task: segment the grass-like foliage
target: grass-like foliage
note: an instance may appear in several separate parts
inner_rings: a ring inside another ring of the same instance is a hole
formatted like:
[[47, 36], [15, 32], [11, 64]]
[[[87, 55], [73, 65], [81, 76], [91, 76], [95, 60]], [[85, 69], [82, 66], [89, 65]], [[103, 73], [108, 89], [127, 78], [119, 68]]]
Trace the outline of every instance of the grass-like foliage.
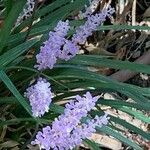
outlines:
[[[50, 144], [52, 148], [59, 149], [63, 144], [66, 149], [78, 148], [80, 143], [86, 144], [89, 148], [94, 150], [101, 149], [102, 146], [94, 141], [89, 139], [89, 135], [94, 132], [107, 135], [115, 138], [122, 142], [127, 147], [138, 150], [144, 149], [144, 146], [139, 144], [136, 140], [128, 137], [126, 133], [133, 133], [140, 137], [143, 141], [150, 141], [150, 134], [139, 127], [125, 120], [118, 115], [114, 116], [111, 112], [117, 111], [126, 113], [127, 116], [135, 118], [146, 124], [150, 124], [150, 118], [146, 115], [150, 110], [150, 89], [134, 85], [130, 82], [123, 83], [113, 79], [102, 71], [94, 71], [95, 69], [102, 70], [109, 69], [112, 74], [118, 70], [128, 70], [139, 73], [150, 74], [150, 65], [142, 64], [125, 59], [119, 59], [111, 52], [106, 52], [107, 49], [114, 48], [108, 46], [111, 39], [105, 40], [107, 46], [104, 54], [96, 51], [93, 53], [86, 50], [86, 43], [92, 43], [96, 36], [98, 44], [98, 38], [97, 34], [101, 35], [103, 39], [113, 32], [118, 34], [123, 32], [126, 36], [128, 31], [136, 31], [140, 32], [150, 30], [149, 26], [132, 26], [121, 22], [117, 24], [113, 22], [117, 16], [117, 11], [114, 5], [106, 9], [104, 4], [105, 0], [98, 3], [93, 10], [89, 10], [90, 5], [89, 0], [54, 0], [50, 1], [26, 0], [0, 0], [0, 16], [1, 20], [0, 33], [0, 149], [4, 149], [11, 148], [16, 146], [20, 149], [32, 148], [33, 144], [38, 144], [36, 140], [42, 141], [40, 135], [39, 131], [43, 131], [43, 135], [47, 141], [43, 148], [48, 150]], [[106, 94], [115, 95], [113, 99], [109, 99], [104, 96]], [[76, 102], [70, 101], [75, 98]], [[124, 36], [115, 38], [124, 38]], [[56, 138], [58, 133], [60, 137]], [[56, 120], [57, 116], [61, 116]], [[106, 116], [105, 112], [109, 113]], [[82, 14], [81, 12], [87, 12]]]

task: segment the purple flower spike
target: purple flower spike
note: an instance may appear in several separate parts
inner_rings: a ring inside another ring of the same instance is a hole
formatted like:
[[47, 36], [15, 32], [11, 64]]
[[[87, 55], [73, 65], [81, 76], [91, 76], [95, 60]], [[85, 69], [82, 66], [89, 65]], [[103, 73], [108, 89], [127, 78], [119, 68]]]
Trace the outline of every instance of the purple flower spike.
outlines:
[[79, 27], [74, 35], [73, 34], [72, 40], [74, 43], [79, 44], [84, 44], [87, 38], [92, 35], [92, 32], [96, 30], [99, 25], [103, 23], [106, 19], [107, 15], [109, 17], [114, 13], [114, 9], [110, 7], [107, 8], [109, 9], [105, 9], [100, 13], [94, 15], [88, 16], [88, 18], [85, 24]]
[[108, 122], [107, 114], [101, 117], [96, 116], [94, 119], [87, 121], [87, 123], [82, 123], [81, 120], [82, 118], [87, 116], [88, 112], [92, 110], [95, 106], [95, 104], [99, 97], [92, 97], [92, 96], [88, 91], [84, 97], [82, 97], [78, 95], [76, 96], [75, 100], [70, 101], [65, 107], [64, 114], [60, 115], [57, 119], [55, 119], [51, 126], [48, 126], [42, 129], [42, 132], [38, 132], [36, 136], [36, 138], [31, 144], [35, 145], [36, 144], [37, 144], [42, 148], [46, 150], [50, 150], [51, 148], [55, 150], [67, 150], [72, 149], [77, 146], [81, 144], [83, 139], [88, 138], [96, 131], [94, 127], [99, 126], [106, 125]]
[[40, 78], [35, 85], [30, 86], [26, 91], [25, 93], [25, 97], [27, 97], [29, 99], [31, 107], [32, 107], [32, 112], [34, 117], [39, 117], [43, 116], [45, 112], [48, 112], [50, 103], [51, 103], [52, 99], [52, 95], [50, 85], [51, 84], [44, 79]]
[[33, 0], [27, 0], [27, 1], [24, 7], [22, 12], [20, 13], [18, 18], [17, 19], [16, 24], [15, 22], [15, 27], [19, 25], [23, 22], [24, 19], [26, 19], [32, 15], [33, 10], [35, 6], [35, 1]]
[[97, 116], [93, 119], [87, 122], [89, 123], [85, 124], [81, 124], [81, 126], [77, 126], [77, 128], [73, 131], [72, 136], [72, 138], [76, 139], [76, 141], [80, 142], [80, 144], [82, 143], [82, 139], [90, 138], [92, 135], [92, 133], [96, 132], [95, 128], [96, 126], [101, 127], [104, 125], [107, 125], [108, 124], [109, 116], [108, 118], [106, 113], [104, 116]]
[[57, 25], [54, 29], [54, 32], [50, 32], [49, 34], [49, 38], [45, 43], [44, 41], [44, 46], [41, 47], [40, 52], [40, 53], [36, 55], [37, 63], [38, 64], [34, 66], [39, 70], [43, 70], [48, 68], [51, 69], [55, 66], [54, 65], [57, 61], [57, 59], [61, 59], [66, 61], [70, 59], [75, 56], [78, 52], [79, 51], [79, 47], [78, 44], [83, 44], [90, 35], [92, 35], [92, 32], [96, 30], [99, 25], [103, 22], [104, 22], [107, 16], [110, 17], [114, 11], [114, 9], [110, 7], [107, 7], [109, 8], [104, 10], [100, 13], [95, 15], [88, 16], [88, 18], [85, 24], [79, 27], [76, 32], [73, 36], [71, 40], [68, 40], [65, 38], [69, 29], [70, 29], [69, 22], [68, 20], [64, 22], [63, 21], [59, 21]]
[[59, 21], [57, 25], [54, 29], [54, 32], [50, 32], [49, 34], [49, 38], [45, 43], [44, 41], [44, 46], [41, 47], [40, 52], [40, 53], [36, 55], [37, 63], [39, 65], [35, 65], [35, 68], [38, 68], [38, 70], [41, 70], [49, 68], [52, 69], [57, 60], [59, 54], [61, 50], [61, 48], [65, 43], [65, 36], [66, 36], [68, 31], [70, 27], [69, 25], [69, 21], [63, 22], [64, 21]]

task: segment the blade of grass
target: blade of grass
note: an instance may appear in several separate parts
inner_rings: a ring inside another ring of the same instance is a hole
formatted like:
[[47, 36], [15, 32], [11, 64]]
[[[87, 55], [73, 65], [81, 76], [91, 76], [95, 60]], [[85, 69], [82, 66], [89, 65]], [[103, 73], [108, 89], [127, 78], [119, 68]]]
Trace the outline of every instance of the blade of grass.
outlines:
[[2, 51], [3, 47], [4, 47], [7, 40], [10, 34], [12, 28], [16, 20], [19, 15], [19, 14], [22, 10], [24, 5], [25, 5], [26, 0], [22, 0], [20, 1], [16, 1], [13, 6], [10, 12], [9, 13], [7, 18], [5, 19], [3, 27], [1, 30], [0, 35], [0, 54]]
[[103, 126], [102, 128], [96, 127], [97, 131], [102, 132], [114, 137], [115, 138], [119, 140], [128, 145], [137, 150], [144, 150], [142, 148], [132, 141], [119, 133], [115, 131], [109, 127], [105, 126], [106, 127]]
[[[83, 65], [90, 66], [95, 66], [100, 67], [100, 66], [113, 68], [116, 69], [127, 69], [132, 71], [145, 73], [150, 74], [150, 69], [149, 65], [140, 64], [132, 62], [126, 61], [115, 60], [103, 58], [101, 56], [95, 55], [78, 55], [66, 63], [69, 64]], [[66, 62], [61, 62], [64, 63]]]
[[116, 123], [121, 125], [129, 130], [130, 130], [140, 135], [144, 138], [148, 140], [150, 140], [150, 134], [149, 134], [145, 132], [139, 128], [133, 125], [122, 119], [115, 117], [111, 115], [108, 116], [110, 116], [110, 120]]
[[[130, 123], [129, 123], [126, 121], [118, 117], [113, 116], [109, 114], [108, 116], [110, 117], [110, 121], [112, 121], [116, 124], [118, 124], [124, 127], [130, 131], [132, 131], [140, 135], [144, 138], [148, 140], [150, 140], [150, 135], [139, 128], [135, 126]], [[99, 111], [95, 111], [97, 110], [91, 112], [91, 114], [94, 118], [95, 116], [96, 115], [101, 116], [103, 112], [101, 109]]]
[[6, 8], [5, 12], [6, 10], [6, 16], [5, 14], [6, 18], [9, 13], [12, 7], [13, 3], [13, 1], [11, 0], [4, 0], [4, 4]]
[[22, 44], [21, 44], [14, 48], [6, 52], [2, 55], [0, 57], [0, 68], [2, 68], [8, 64], [12, 61], [16, 59], [16, 58], [22, 54], [30, 48], [37, 42], [39, 41], [36, 39], [32, 39], [34, 40], [30, 40]]
[[132, 103], [119, 100], [110, 100], [106, 99], [108, 100], [104, 99], [102, 99], [98, 101], [98, 105], [99, 104], [110, 106], [115, 106], [113, 107], [118, 106], [119, 107], [123, 106], [127, 106], [131, 108], [135, 108], [139, 110], [141, 110], [150, 111], [150, 108], [148, 107], [145, 106], [147, 105], [141, 105], [143, 104], [139, 105], [138, 103]]
[[97, 143], [88, 139], [86, 139], [85, 138], [84, 143], [88, 144], [88, 145], [91, 149], [92, 150], [103, 150], [99, 147], [101, 146]]
[[148, 105], [150, 104], [148, 101], [150, 100], [146, 98], [141, 95], [138, 94], [140, 93], [126, 84], [115, 81], [104, 76], [87, 70], [87, 69], [80, 66], [62, 65], [58, 65], [54, 68], [59, 68], [59, 74], [57, 71], [54, 77], [56, 79], [83, 79], [96, 81], [101, 83], [102, 84], [103, 84], [109, 88], [115, 89], [115, 90], [124, 94], [128, 96], [134, 100], [139, 103], [143, 103], [143, 102]]
[[[110, 29], [118, 31], [119, 30], [133, 30], [131, 29], [140, 30], [150, 30], [150, 27], [146, 26], [138, 26], [124, 25], [106, 25], [108, 26], [104, 26], [105, 30], [110, 30]], [[98, 30], [103, 30], [103, 26], [102, 28], [100, 27], [98, 27]]]
[[[2, 121], [0, 121], [0, 126], [11, 125], [17, 124], [23, 122], [37, 122], [35, 119], [31, 118], [17, 118], [15, 119], [8, 120]], [[38, 122], [43, 124], [47, 124], [51, 122], [50, 120], [44, 119], [38, 119]]]
[[45, 77], [49, 80], [54, 82], [58, 85], [68, 89], [68, 87], [56, 80], [52, 77], [47, 75], [44, 73], [40, 72], [35, 69], [27, 67], [19, 66], [12, 66], [4, 68], [7, 70], [14, 69], [22, 69], [26, 70], [37, 73]]
[[26, 100], [24, 98], [19, 92], [9, 78], [4, 71], [1, 70], [0, 73], [0, 78], [4, 83], [7, 87], [17, 99], [18, 101], [29, 114], [31, 117], [32, 115], [31, 108], [30, 107]]
[[140, 120], [145, 122], [149, 124], [150, 122], [150, 118], [145, 115], [141, 112], [135, 111], [130, 108], [129, 108], [125, 106], [120, 106], [122, 107], [116, 106], [113, 107], [115, 108], [122, 111], [127, 113], [135, 117]]

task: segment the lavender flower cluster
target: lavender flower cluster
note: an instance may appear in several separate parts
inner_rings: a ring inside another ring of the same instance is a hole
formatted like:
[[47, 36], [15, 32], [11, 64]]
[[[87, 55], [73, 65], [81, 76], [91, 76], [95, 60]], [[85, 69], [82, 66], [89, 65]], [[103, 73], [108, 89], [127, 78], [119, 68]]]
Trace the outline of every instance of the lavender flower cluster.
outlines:
[[50, 103], [51, 103], [52, 99], [52, 95], [50, 85], [51, 84], [44, 79], [40, 78], [39, 78], [36, 84], [31, 86], [27, 89], [25, 93], [25, 97], [29, 98], [30, 104], [32, 107], [32, 112], [34, 117], [39, 117], [43, 116], [45, 112], [48, 112]]
[[70, 27], [69, 25], [69, 21], [63, 22], [64, 21], [59, 21], [57, 25], [54, 29], [54, 32], [50, 32], [49, 34], [49, 38], [45, 43], [44, 41], [44, 46], [41, 47], [40, 53], [36, 55], [36, 57], [38, 65], [35, 65], [36, 69], [37, 67], [39, 71], [40, 70], [48, 68], [52, 69], [54, 65], [56, 62], [56, 61], [60, 54], [61, 47], [66, 43], [65, 40], [65, 36], [66, 36], [68, 31]]
[[27, 1], [23, 9], [23, 11], [22, 11], [17, 19], [15, 26], [17, 26], [24, 20], [22, 19], [26, 19], [31, 16], [35, 5], [35, 1], [33, 0], [27, 0]]
[[93, 31], [95, 31], [99, 25], [103, 23], [106, 19], [107, 15], [109, 18], [114, 11], [115, 10], [110, 7], [108, 9], [105, 9], [100, 13], [93, 15], [89, 16], [87, 20], [84, 25], [81, 26], [77, 29], [75, 34], [73, 35], [72, 40], [72, 41], [76, 43], [83, 44], [89, 36], [91, 36]]
[[76, 31], [76, 33], [72, 36], [73, 37], [69, 40], [65, 38], [70, 28], [69, 23], [69, 21], [64, 22], [60, 20], [54, 30], [54, 32], [50, 32], [49, 35], [49, 39], [43, 44], [45, 45], [41, 47], [40, 52], [36, 57], [37, 61], [37, 65], [34, 66], [37, 68], [39, 69], [37, 70], [43, 70], [48, 68], [51, 69], [53, 68], [55, 63], [56, 63], [57, 59], [68, 60], [75, 56], [78, 53], [79, 49], [79, 44], [81, 44], [85, 43], [86, 39], [93, 34], [91, 33], [96, 30], [98, 26], [104, 22], [107, 16], [110, 17], [114, 11], [114, 9], [110, 7], [106, 8], [108, 9], [105, 9], [100, 13], [93, 15], [89, 15], [87, 20], [84, 25], [80, 26]]
[[82, 123], [81, 120], [84, 117], [86, 117], [88, 112], [94, 108], [95, 104], [99, 97], [92, 97], [92, 96], [88, 91], [84, 97], [76, 96], [76, 99], [71, 101], [70, 103], [66, 104], [65, 108], [64, 113], [57, 118], [55, 120], [52, 124], [51, 126], [46, 126], [48, 127], [43, 128], [42, 133], [41, 131], [37, 133], [35, 141], [32, 142], [33, 145], [38, 144], [39, 144], [41, 148], [48, 150], [51, 148], [55, 150], [67, 150], [72, 149], [76, 146], [81, 144], [83, 139], [90, 137], [93, 132], [95, 132], [95, 127], [98, 126], [106, 125], [108, 122], [107, 113], [103, 116], [99, 117], [97, 116], [93, 119], [92, 120], [88, 120], [86, 123]]

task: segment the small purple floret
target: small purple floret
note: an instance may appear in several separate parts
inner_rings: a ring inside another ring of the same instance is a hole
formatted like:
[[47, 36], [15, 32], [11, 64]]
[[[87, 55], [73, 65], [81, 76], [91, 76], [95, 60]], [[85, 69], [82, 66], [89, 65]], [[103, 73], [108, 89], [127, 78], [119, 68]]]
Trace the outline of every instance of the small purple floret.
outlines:
[[59, 59], [67, 61], [73, 57], [77, 54], [79, 50], [79, 46], [72, 42], [73, 41], [67, 40], [66, 40], [64, 45], [62, 51], [60, 51], [59, 55]]

